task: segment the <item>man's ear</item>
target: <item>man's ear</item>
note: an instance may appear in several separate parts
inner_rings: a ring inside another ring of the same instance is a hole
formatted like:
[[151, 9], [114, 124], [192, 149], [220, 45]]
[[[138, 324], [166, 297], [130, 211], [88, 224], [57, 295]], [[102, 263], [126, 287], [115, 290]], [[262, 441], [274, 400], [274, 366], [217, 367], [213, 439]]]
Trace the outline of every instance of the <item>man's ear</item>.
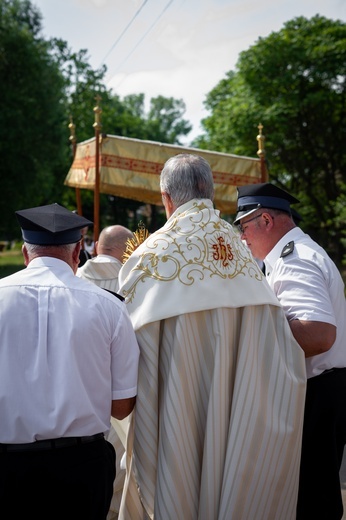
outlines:
[[29, 263], [29, 258], [26, 246], [25, 245], [24, 243], [22, 246], [22, 252], [24, 260], [24, 264], [26, 267]]
[[265, 221], [266, 226], [273, 223], [273, 217], [268, 213], [264, 212], [262, 215]]
[[162, 199], [165, 209], [167, 218], [169, 218], [174, 212], [176, 208], [175, 207], [171, 198], [169, 194], [165, 192], [162, 192]]
[[77, 266], [78, 268], [79, 260], [79, 256], [81, 248], [81, 241], [77, 242], [74, 249], [73, 248], [72, 258], [74, 263], [78, 265]]

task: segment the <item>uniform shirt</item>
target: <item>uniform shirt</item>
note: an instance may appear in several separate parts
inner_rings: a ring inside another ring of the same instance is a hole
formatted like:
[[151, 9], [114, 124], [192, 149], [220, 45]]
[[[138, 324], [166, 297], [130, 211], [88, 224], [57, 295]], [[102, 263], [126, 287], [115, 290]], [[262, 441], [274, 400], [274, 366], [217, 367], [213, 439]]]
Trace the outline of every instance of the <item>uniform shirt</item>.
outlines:
[[77, 271], [77, 276], [85, 279], [105, 289], [115, 292], [117, 292], [119, 287], [118, 276], [122, 263], [117, 259], [109, 255], [101, 254], [89, 260], [81, 267]]
[[0, 443], [28, 443], [36, 440], [75, 436], [86, 436], [109, 431], [110, 425], [111, 401], [135, 396], [137, 392], [137, 375], [139, 351], [137, 341], [125, 305], [110, 293], [75, 276], [71, 268], [67, 263], [55, 258], [41, 257], [31, 261], [27, 268], [0, 280], [0, 416], [1, 420]]
[[[294, 319], [325, 322], [335, 325], [337, 329], [336, 341], [329, 351], [306, 359], [307, 377], [315, 376], [330, 368], [346, 366], [346, 309], [343, 280], [335, 264], [321, 247], [299, 228], [295, 227], [282, 238], [265, 258], [266, 274], [267, 279], [283, 307], [289, 321]], [[294, 247], [292, 243], [287, 255], [281, 257], [283, 249], [289, 242], [294, 242]]]

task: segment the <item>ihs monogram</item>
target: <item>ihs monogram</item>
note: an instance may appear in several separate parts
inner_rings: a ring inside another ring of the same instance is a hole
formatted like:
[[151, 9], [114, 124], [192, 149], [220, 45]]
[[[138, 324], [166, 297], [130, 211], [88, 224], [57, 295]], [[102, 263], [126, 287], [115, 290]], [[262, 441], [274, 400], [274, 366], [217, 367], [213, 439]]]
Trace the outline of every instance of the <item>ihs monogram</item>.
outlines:
[[225, 244], [225, 241], [223, 237], [218, 237], [217, 239], [217, 243], [212, 245], [212, 249], [214, 250], [213, 257], [214, 261], [221, 261], [223, 267], [227, 267], [233, 259], [233, 255], [230, 244]]

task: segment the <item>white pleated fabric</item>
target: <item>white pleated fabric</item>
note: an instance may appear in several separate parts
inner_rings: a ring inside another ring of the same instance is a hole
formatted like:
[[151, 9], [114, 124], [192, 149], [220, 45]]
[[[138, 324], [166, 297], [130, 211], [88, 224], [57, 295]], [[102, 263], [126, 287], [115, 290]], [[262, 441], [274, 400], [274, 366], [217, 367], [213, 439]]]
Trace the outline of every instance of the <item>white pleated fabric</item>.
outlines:
[[114, 481], [112, 498], [109, 511], [107, 515], [107, 520], [116, 520], [118, 517], [123, 489], [125, 478], [125, 469], [121, 467], [121, 461], [125, 451], [127, 430], [130, 416], [120, 421], [114, 418], [111, 418], [111, 427], [106, 437], [107, 440], [113, 445], [116, 452], [116, 476]]
[[85, 279], [99, 286], [100, 287], [113, 292], [117, 292], [119, 284], [118, 277], [119, 272], [122, 265], [120, 261], [108, 255], [99, 255], [94, 258], [90, 259], [81, 267], [77, 271], [77, 276]]
[[[304, 353], [294, 339], [282, 310], [256, 266], [231, 228], [209, 206], [187, 203], [167, 221], [170, 238], [163, 241], [160, 230], [134, 252], [120, 272], [120, 291], [127, 299], [130, 315], [133, 320], [140, 349], [138, 392], [127, 441], [126, 477], [119, 515], [120, 520], [154, 519], [159, 520], [290, 520], [295, 519], [306, 380]], [[213, 257], [207, 251], [186, 261], [191, 252], [215, 244], [215, 233], [230, 253], [231, 261], [213, 267]], [[194, 282], [176, 290], [179, 285], [192, 278], [182, 273], [188, 263]], [[183, 235], [187, 219], [195, 223], [194, 232]], [[176, 277], [170, 265], [170, 258], [176, 259]], [[199, 263], [199, 258], [210, 259], [210, 266]], [[215, 226], [214, 237], [208, 230], [209, 225]]]

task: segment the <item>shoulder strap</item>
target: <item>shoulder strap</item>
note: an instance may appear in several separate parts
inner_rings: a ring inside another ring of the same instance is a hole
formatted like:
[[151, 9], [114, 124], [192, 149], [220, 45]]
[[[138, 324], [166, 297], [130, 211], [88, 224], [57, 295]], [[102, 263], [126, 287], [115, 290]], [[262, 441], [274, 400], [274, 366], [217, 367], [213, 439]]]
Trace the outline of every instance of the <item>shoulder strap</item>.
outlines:
[[280, 258], [285, 257], [292, 253], [294, 249], [294, 241], [290, 241], [290, 242], [286, 244], [282, 250], [280, 257]]

